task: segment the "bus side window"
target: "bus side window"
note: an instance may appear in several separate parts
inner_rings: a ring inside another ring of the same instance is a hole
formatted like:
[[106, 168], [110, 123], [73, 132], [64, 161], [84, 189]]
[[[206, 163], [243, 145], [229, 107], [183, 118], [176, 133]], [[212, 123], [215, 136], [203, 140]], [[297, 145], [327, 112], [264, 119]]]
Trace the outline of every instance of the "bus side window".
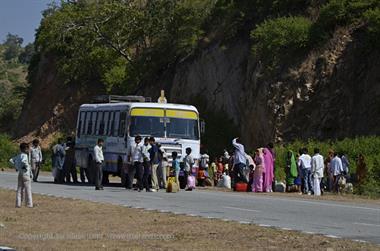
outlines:
[[84, 112], [84, 120], [82, 128], [82, 135], [85, 135], [86, 133], [86, 127], [87, 129], [86, 125], [87, 127], [88, 117], [88, 112]]
[[118, 135], [119, 126], [120, 116], [120, 111], [116, 111], [115, 114], [115, 116], [113, 122], [114, 125], [113, 130], [112, 136], [117, 137]]
[[98, 115], [99, 115], [98, 112], [94, 111], [92, 115], [93, 117], [93, 123], [92, 134], [95, 135], [96, 135], [97, 131], [95, 130], [97, 129]]
[[77, 137], [80, 138], [82, 130], [82, 125], [84, 124], [84, 120], [85, 112], [80, 112], [79, 117], [78, 125], [77, 130]]
[[104, 127], [102, 135], [108, 135], [109, 119], [109, 114], [110, 114], [107, 110], [105, 113], [104, 111], [103, 120], [103, 127]]
[[99, 126], [98, 125], [97, 135], [103, 135], [104, 133], [104, 126], [105, 128], [104, 121], [104, 112], [100, 111], [99, 113], [98, 111], [97, 123]]
[[126, 112], [122, 112], [120, 116], [119, 130], [118, 133], [119, 137], [123, 137], [125, 132], [126, 126]]
[[107, 135], [112, 136], [113, 126], [114, 112], [110, 111], [112, 112], [109, 112], [108, 123], [107, 131]]
[[91, 135], [92, 134], [93, 120], [94, 113], [92, 112], [87, 112], [88, 121], [87, 126], [87, 135]]

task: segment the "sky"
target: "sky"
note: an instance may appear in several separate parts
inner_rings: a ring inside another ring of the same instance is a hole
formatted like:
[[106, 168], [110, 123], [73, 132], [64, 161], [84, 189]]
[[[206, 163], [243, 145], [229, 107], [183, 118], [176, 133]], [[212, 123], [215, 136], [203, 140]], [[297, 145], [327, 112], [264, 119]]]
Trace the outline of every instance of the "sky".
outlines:
[[37, 29], [40, 23], [42, 16], [41, 12], [46, 8], [49, 3], [53, 2], [53, 0], [0, 0], [0, 42], [3, 43], [8, 33], [16, 34], [24, 39], [24, 47], [26, 44], [34, 41], [35, 30]]

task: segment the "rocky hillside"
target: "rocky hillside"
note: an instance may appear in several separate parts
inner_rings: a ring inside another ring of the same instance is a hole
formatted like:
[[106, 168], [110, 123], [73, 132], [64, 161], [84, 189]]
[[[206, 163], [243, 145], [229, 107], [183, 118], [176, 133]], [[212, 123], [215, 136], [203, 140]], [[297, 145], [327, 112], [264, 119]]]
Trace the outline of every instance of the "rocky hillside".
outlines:
[[[176, 51], [165, 51], [166, 55], [156, 54], [168, 46], [163, 38], [147, 36], [151, 41], [150, 47], [143, 48], [147, 53], [137, 53], [141, 46], [139, 41], [125, 45], [132, 49], [127, 52], [121, 48], [115, 49], [111, 35], [118, 32], [118, 25], [106, 36], [108, 30], [100, 28], [85, 34], [75, 33], [81, 39], [86, 55], [78, 55], [72, 41], [64, 45], [53, 40], [52, 29], [59, 27], [55, 16], [64, 17], [66, 8], [73, 11], [72, 3], [51, 11], [42, 23], [36, 40], [40, 47], [34, 63], [30, 68], [29, 77], [32, 87], [24, 103], [16, 137], [35, 136], [48, 139], [58, 131], [69, 133], [74, 130], [76, 112], [80, 104], [89, 101], [93, 95], [106, 93], [129, 94], [139, 94], [157, 98], [160, 89], [165, 89], [171, 102], [194, 104], [198, 107], [207, 124], [207, 131], [203, 142], [214, 151], [219, 151], [229, 143], [232, 136], [240, 135], [247, 145], [252, 148], [273, 141], [279, 142], [311, 138], [321, 139], [350, 137], [359, 135], [380, 134], [380, 107], [380, 50], [377, 44], [379, 25], [379, 1], [346, 0], [342, 1], [311, 1], [307, 4], [294, 0], [280, 6], [276, 1], [268, 1], [269, 7], [259, 1], [246, 5], [237, 3], [228, 5], [225, 1], [210, 1], [211, 6], [201, 19], [190, 22], [192, 35], [196, 33], [195, 44], [188, 42], [194, 40], [194, 36], [175, 38], [182, 39], [176, 45], [187, 42], [186, 47], [178, 47]], [[119, 56], [86, 58], [97, 45], [96, 54], [103, 47], [103, 52]], [[85, 3], [73, 9], [93, 11]], [[92, 47], [86, 47], [86, 38], [94, 35]], [[253, 15], [252, 8], [261, 7], [261, 13]], [[137, 64], [142, 72], [131, 71]], [[89, 68], [83, 68], [82, 62], [89, 62]], [[160, 8], [156, 6], [144, 6], [143, 8]], [[240, 17], [235, 13], [246, 13]], [[342, 14], [337, 17], [336, 11]]]

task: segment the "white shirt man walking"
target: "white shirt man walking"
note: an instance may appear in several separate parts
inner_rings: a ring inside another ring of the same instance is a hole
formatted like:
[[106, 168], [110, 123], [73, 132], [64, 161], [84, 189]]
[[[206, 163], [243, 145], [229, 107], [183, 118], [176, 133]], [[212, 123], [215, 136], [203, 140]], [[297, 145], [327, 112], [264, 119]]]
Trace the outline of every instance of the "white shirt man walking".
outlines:
[[306, 194], [311, 195], [311, 194], [313, 190], [313, 186], [312, 188], [313, 183], [311, 177], [311, 157], [308, 153], [308, 149], [307, 148], [303, 148], [305, 149], [302, 149], [302, 154], [299, 158], [298, 162], [298, 166], [301, 168], [303, 180], [304, 182], [304, 191], [302, 191]]
[[315, 148], [314, 151], [314, 155], [311, 160], [311, 171], [313, 178], [314, 183], [313, 185], [314, 191], [314, 195], [316, 196], [320, 196], [321, 194], [321, 182], [323, 177], [324, 171], [324, 159], [322, 155], [320, 155], [320, 150], [317, 148]]
[[16, 207], [19, 208], [21, 207], [23, 199], [23, 195], [25, 194], [26, 200], [26, 206], [30, 208], [33, 207], [31, 187], [31, 175], [32, 177], [31, 168], [28, 155], [29, 147], [27, 143], [20, 143], [20, 154], [14, 157], [10, 160], [11, 164], [15, 167], [18, 174], [18, 182], [16, 196]]
[[94, 148], [95, 168], [95, 190], [103, 190], [102, 182], [103, 176], [103, 171], [102, 169], [104, 161], [104, 157], [102, 148], [104, 143], [104, 140], [102, 139], [98, 139], [97, 144]]

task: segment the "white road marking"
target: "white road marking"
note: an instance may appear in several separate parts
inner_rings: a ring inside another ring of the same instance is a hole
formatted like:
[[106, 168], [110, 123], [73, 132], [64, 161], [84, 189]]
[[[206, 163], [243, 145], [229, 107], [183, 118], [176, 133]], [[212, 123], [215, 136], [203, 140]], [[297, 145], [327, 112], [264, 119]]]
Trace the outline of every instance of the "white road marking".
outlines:
[[258, 210], [248, 209], [236, 207], [230, 207], [226, 206], [228, 207], [224, 207], [222, 208], [229, 209], [237, 210], [241, 211], [256, 212], [261, 212]]
[[324, 235], [327, 237], [336, 239], [340, 239], [341, 237], [333, 235]]
[[358, 225], [369, 226], [380, 227], [380, 224], [376, 224], [366, 223], [355, 222], [352, 224]]
[[251, 224], [251, 222], [245, 221], [239, 221], [240, 224]]

